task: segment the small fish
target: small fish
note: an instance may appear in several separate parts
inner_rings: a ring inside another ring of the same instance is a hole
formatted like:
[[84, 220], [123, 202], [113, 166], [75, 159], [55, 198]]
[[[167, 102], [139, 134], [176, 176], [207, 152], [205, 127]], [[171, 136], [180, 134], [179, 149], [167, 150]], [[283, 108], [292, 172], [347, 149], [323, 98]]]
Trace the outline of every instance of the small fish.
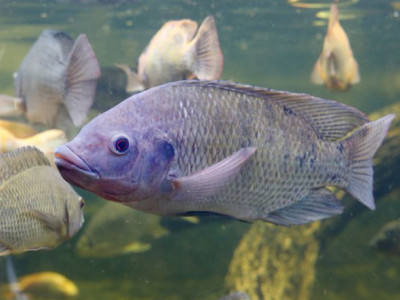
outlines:
[[235, 293], [231, 293], [219, 299], [222, 300], [250, 300], [250, 297], [244, 292], [233, 292]]
[[94, 52], [85, 34], [79, 35], [75, 42], [69, 35], [61, 31], [48, 29], [43, 31], [22, 62], [19, 69], [14, 75], [15, 95], [23, 100], [24, 114], [30, 122], [43, 124], [49, 127], [56, 127], [63, 128], [67, 127], [73, 123], [76, 127], [83, 123], [94, 100], [97, 79], [100, 75], [100, 68]]
[[369, 244], [372, 248], [385, 255], [390, 256], [400, 256], [400, 220], [396, 220], [388, 223], [383, 226], [379, 231], [372, 239]]
[[[23, 276], [19, 279], [18, 283], [20, 291], [27, 296], [27, 299], [67, 299], [72, 297], [76, 297], [79, 293], [78, 289], [74, 282], [73, 282], [64, 276], [58, 273], [54, 272], [41, 272]], [[9, 299], [9, 295], [5, 295], [5, 299]]]
[[227, 82], [194, 80], [169, 83], [135, 95], [90, 121], [72, 141], [56, 149], [56, 164], [65, 179], [104, 198], [121, 203], [146, 212], [164, 215], [181, 215], [210, 214], [223, 215], [246, 221], [262, 220], [283, 225], [306, 223], [342, 213], [343, 207], [332, 192], [325, 187], [335, 186], [344, 190], [371, 209], [375, 208], [372, 190], [373, 175], [371, 160], [380, 146], [394, 117], [393, 113], [371, 123], [361, 111], [340, 103], [306, 95], [255, 87]]
[[101, 208], [90, 221], [84, 230], [77, 244], [77, 251], [80, 256], [95, 257], [108, 257], [122, 254], [143, 252], [151, 249], [151, 242], [156, 239], [168, 234], [168, 231], [160, 225], [160, 217], [155, 215], [146, 214], [131, 209], [131, 208], [110, 202]]
[[136, 92], [168, 82], [184, 79], [192, 79], [196, 78], [204, 80], [210, 80], [217, 79], [221, 76], [223, 65], [223, 54], [221, 52], [214, 16], [207, 16], [196, 33], [198, 26], [197, 22], [187, 19], [166, 22], [158, 32], [154, 36], [140, 57], [138, 63], [138, 74], [132, 72], [128, 66], [123, 64], [114, 65], [125, 72], [127, 76], [126, 92]]
[[47, 248], [54, 248], [63, 240], [70, 238], [79, 230], [83, 222], [83, 200], [76, 193], [68, 183], [63, 180], [59, 173], [50, 163], [43, 153], [33, 147], [24, 147], [8, 153], [0, 155], [0, 255], [3, 255]]
[[329, 21], [326, 35], [324, 41], [322, 53], [316, 62], [311, 77], [311, 81], [315, 84], [324, 84], [329, 89], [341, 91], [346, 91], [350, 86], [360, 82], [360, 77], [358, 68], [358, 64], [353, 55], [347, 35], [339, 23], [337, 4], [331, 4]]
[[[25, 124], [14, 122], [0, 121], [0, 153], [4, 153], [12, 151], [24, 146], [34, 146], [44, 153], [48, 159], [52, 162], [54, 159], [54, 149], [63, 144], [67, 142], [66, 136], [64, 131], [57, 129], [46, 130], [42, 132], [23, 138], [19, 138], [14, 135], [14, 130], [17, 134], [24, 135], [25, 133], [21, 131], [25, 128], [28, 132], [31, 128], [28, 126], [23, 125]], [[2, 126], [4, 123], [5, 127]]]
[[24, 123], [6, 120], [1, 120], [0, 118], [0, 128], [6, 129], [8, 131], [12, 133], [15, 137], [20, 138], [26, 138], [34, 135], [38, 133], [38, 131], [34, 128]]

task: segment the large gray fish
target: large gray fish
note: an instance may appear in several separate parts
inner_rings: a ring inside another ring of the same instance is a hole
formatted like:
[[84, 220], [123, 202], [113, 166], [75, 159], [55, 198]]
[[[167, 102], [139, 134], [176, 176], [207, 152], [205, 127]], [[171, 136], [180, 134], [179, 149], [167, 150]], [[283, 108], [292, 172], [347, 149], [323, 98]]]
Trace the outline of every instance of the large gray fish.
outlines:
[[221, 75], [223, 66], [223, 56], [220, 46], [214, 16], [208, 16], [204, 20], [196, 34], [198, 26], [197, 22], [187, 19], [170, 21], [165, 23], [159, 31], [153, 37], [140, 57], [138, 63], [138, 75], [130, 70], [129, 66], [122, 64], [115, 65], [127, 74], [127, 92], [136, 92], [169, 82], [183, 79], [194, 78], [209, 80], [219, 79]]
[[75, 42], [68, 34], [57, 30], [44, 30], [21, 63], [19, 70], [15, 74], [15, 90], [16, 96], [22, 98], [24, 103], [24, 113], [30, 122], [43, 124], [49, 127], [66, 127], [72, 123], [76, 126], [81, 125], [85, 119], [88, 111], [93, 103], [97, 80], [100, 75], [100, 69], [94, 52], [85, 34], [79, 35]]
[[38, 149], [29, 146], [4, 154], [0, 155], [0, 255], [55, 247], [62, 241], [71, 237], [79, 230], [83, 222], [83, 201], [68, 183], [63, 180], [56, 168], [52, 167], [47, 158]]
[[163, 85], [133, 96], [89, 122], [72, 141], [56, 149], [56, 163], [63, 177], [70, 182], [110, 200], [116, 201], [143, 211], [165, 215], [188, 215], [200, 212], [226, 215], [242, 220], [251, 221], [259, 219], [279, 224], [300, 224], [342, 213], [343, 206], [326, 187], [335, 186], [345, 190], [371, 209], [375, 209], [372, 191], [373, 174], [371, 159], [383, 141], [394, 115], [389, 115], [371, 123], [364, 114], [354, 108], [332, 101], [306, 95], [217, 81], [182, 81]]
[[98, 211], [90, 221], [81, 235], [77, 244], [77, 251], [79, 255], [91, 257], [106, 257], [130, 253], [137, 253], [146, 251], [151, 248], [151, 242], [156, 239], [168, 234], [168, 231], [160, 225], [160, 216], [146, 214], [115, 203], [109, 202]]

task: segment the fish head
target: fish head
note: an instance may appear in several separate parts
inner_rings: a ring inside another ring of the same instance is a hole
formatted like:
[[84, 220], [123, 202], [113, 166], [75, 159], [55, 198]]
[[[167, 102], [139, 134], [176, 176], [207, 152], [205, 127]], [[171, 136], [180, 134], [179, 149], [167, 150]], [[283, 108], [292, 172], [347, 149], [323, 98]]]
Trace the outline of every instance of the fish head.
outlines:
[[151, 197], [160, 190], [168, 174], [171, 163], [174, 157], [174, 146], [160, 130], [133, 128], [124, 122], [112, 122], [102, 114], [89, 122], [73, 140], [64, 145], [57, 148], [55, 152], [55, 162], [62, 175], [68, 182], [90, 191], [106, 199], [122, 203], [135, 202]]

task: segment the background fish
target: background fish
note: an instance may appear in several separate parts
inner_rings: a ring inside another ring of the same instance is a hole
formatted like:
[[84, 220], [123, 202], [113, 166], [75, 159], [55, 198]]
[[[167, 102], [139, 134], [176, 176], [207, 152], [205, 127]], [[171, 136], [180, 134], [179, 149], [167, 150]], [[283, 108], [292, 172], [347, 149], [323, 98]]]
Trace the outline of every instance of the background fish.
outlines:
[[7, 130], [8, 131], [18, 138], [26, 138], [34, 135], [38, 133], [38, 131], [34, 128], [24, 123], [6, 120], [1, 120], [0, 118], [0, 127]]
[[44, 30], [41, 34], [24, 59], [15, 75], [15, 94], [24, 100], [24, 112], [29, 121], [43, 124], [49, 127], [66, 127], [72, 122], [76, 127], [82, 124], [94, 100], [96, 81], [100, 74], [100, 69], [94, 52], [85, 34], [79, 35], [75, 42], [71, 37], [62, 31], [52, 30]]
[[219, 299], [222, 300], [250, 300], [250, 297], [244, 292], [233, 292], [235, 293], [231, 293]]
[[[19, 288], [23, 294], [27, 295], [28, 299], [32, 300], [37, 299], [66, 299], [77, 296], [79, 292], [78, 288], [75, 283], [70, 280], [61, 274], [54, 272], [40, 272], [36, 273], [22, 276], [18, 281]], [[6, 299], [11, 299], [10, 294], [5, 292], [3, 297]]]
[[23, 99], [19, 98], [13, 97], [7, 95], [1, 94], [0, 95], [0, 116], [5, 117], [14, 116], [18, 116], [22, 114], [24, 109]]
[[360, 82], [360, 77], [358, 68], [358, 64], [353, 55], [347, 35], [340, 24], [338, 16], [338, 9], [336, 4], [331, 4], [330, 15], [327, 31], [324, 41], [322, 53], [315, 64], [311, 77], [311, 81], [316, 84], [324, 84], [329, 89], [343, 91], [347, 90], [350, 86]]
[[78, 241], [77, 246], [77, 253], [82, 256], [93, 257], [107, 257], [121, 254], [141, 252], [151, 249], [151, 242], [156, 239], [168, 234], [168, 231], [160, 225], [160, 217], [139, 212], [125, 206], [110, 202], [103, 206], [88, 223]]
[[369, 244], [372, 248], [383, 254], [390, 256], [400, 256], [400, 220], [397, 220], [386, 223], [372, 239]]
[[0, 255], [55, 247], [63, 240], [70, 238], [79, 230], [83, 222], [83, 200], [76, 193], [69, 184], [64, 181], [56, 169], [52, 167], [46, 157], [37, 149], [33, 147], [25, 147], [8, 153], [0, 155]]
[[[64, 131], [57, 129], [46, 130], [42, 132], [27, 136], [27, 134], [32, 134], [34, 131], [34, 129], [21, 123], [2, 121], [0, 121], [0, 152], [4, 153], [12, 151], [24, 146], [34, 146], [44, 153], [51, 163], [54, 159], [54, 149], [59, 146], [67, 142], [66, 136]], [[24, 136], [24, 138], [20, 138], [14, 135], [14, 132], [20, 136]]]
[[326, 187], [335, 186], [343, 189], [371, 209], [375, 208], [372, 190], [372, 157], [383, 141], [394, 115], [390, 115], [369, 123], [365, 115], [354, 108], [332, 101], [306, 95], [272, 90], [225, 82], [182, 81], [164, 85], [133, 96], [89, 122], [72, 141], [56, 149], [56, 163], [63, 177], [68, 181], [103, 197], [148, 212], [166, 215], [189, 215], [199, 213], [226, 215], [245, 221], [262, 220], [278, 224], [302, 224], [341, 213], [343, 208], [339, 201]]
[[197, 26], [197, 22], [187, 19], [166, 22], [158, 32], [153, 37], [140, 57], [138, 63], [138, 74], [132, 72], [128, 66], [123, 64], [116, 64], [116, 66], [125, 72], [127, 76], [127, 92], [135, 92], [169, 82], [184, 79], [191, 79], [196, 78], [206, 80], [218, 79], [221, 75], [223, 66], [223, 55], [221, 51], [214, 17], [209, 16], [205, 18], [196, 34]]

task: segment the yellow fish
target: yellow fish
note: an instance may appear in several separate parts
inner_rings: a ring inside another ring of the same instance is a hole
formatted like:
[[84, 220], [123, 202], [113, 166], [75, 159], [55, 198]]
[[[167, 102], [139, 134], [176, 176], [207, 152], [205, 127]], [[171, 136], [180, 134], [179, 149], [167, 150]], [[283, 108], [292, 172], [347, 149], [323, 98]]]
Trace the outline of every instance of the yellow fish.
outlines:
[[0, 256], [12, 253], [19, 253], [32, 250], [54, 248], [62, 241], [70, 238], [81, 228], [83, 221], [83, 200], [73, 189], [69, 184], [64, 181], [59, 173], [39, 150], [33, 147], [24, 147], [8, 153], [0, 155]]
[[[52, 272], [41, 272], [23, 276], [19, 279], [18, 284], [21, 293], [22, 293], [28, 297], [28, 299], [64, 299], [77, 296], [79, 291], [76, 285], [70, 280], [64, 276], [58, 273]], [[4, 296], [6, 299], [10, 299], [12, 297], [11, 293]]]
[[127, 76], [126, 92], [136, 92], [169, 82], [185, 79], [190, 79], [197, 78], [201, 80], [212, 80], [217, 79], [221, 76], [223, 65], [223, 55], [221, 51], [214, 16], [208, 16], [202, 23], [198, 31], [197, 30], [198, 26], [197, 22], [187, 19], [170, 21], [165, 23], [162, 27], [154, 36], [140, 57], [138, 63], [138, 73], [131, 72], [129, 66], [122, 64], [116, 64], [114, 65], [125, 72]]
[[346, 91], [350, 86], [360, 82], [360, 77], [358, 68], [358, 64], [353, 55], [347, 35], [339, 23], [338, 14], [338, 9], [336, 4], [331, 4], [329, 21], [326, 35], [324, 41], [322, 53], [316, 62], [311, 77], [311, 81], [315, 84], [324, 84], [329, 89], [341, 91]]
[[18, 148], [31, 145], [36, 147], [43, 152], [52, 163], [54, 159], [54, 149], [67, 142], [66, 136], [64, 131], [57, 129], [46, 130], [42, 132], [38, 133], [32, 128], [22, 123], [0, 120], [0, 153], [4, 153], [15, 150]]

